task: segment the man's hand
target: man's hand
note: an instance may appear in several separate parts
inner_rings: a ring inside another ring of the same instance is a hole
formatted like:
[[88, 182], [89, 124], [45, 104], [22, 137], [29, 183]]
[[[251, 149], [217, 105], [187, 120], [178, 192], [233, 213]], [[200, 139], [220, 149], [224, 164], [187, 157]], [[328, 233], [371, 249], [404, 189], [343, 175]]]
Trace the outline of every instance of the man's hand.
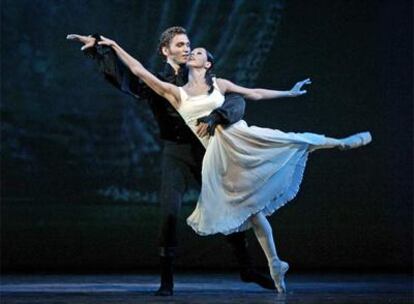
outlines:
[[199, 122], [197, 123], [197, 127], [198, 127], [196, 132], [198, 136], [200, 136], [202, 138], [206, 136], [209, 132], [208, 131], [209, 125], [207, 123]]
[[93, 37], [89, 35], [90, 36], [85, 36], [74, 34], [70, 34], [65, 38], [68, 40], [76, 41], [80, 42], [84, 44], [81, 49], [82, 51], [86, 49], [90, 48], [94, 46], [96, 42], [96, 39]]
[[221, 123], [222, 117], [218, 114], [213, 112], [210, 115], [202, 117], [198, 119], [197, 120], [197, 127], [198, 125], [197, 134], [201, 137], [205, 137], [208, 133], [210, 136], [214, 136], [215, 128]]
[[112, 40], [107, 38], [101, 35], [102, 36], [99, 36], [101, 40], [97, 43], [100, 45], [103, 45], [111, 47], [117, 44], [116, 43], [114, 40]]
[[301, 90], [303, 86], [307, 84], [311, 84], [311, 82], [309, 78], [302, 81], [297, 82], [291, 90], [290, 89], [290, 94], [292, 97], [296, 97], [307, 93], [307, 91], [305, 90]]

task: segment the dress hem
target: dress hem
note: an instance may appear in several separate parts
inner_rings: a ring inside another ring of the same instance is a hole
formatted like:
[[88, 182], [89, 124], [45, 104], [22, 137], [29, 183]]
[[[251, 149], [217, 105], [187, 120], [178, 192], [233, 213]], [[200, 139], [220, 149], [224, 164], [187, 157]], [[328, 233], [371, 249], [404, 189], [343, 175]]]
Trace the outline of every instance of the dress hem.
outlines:
[[302, 161], [296, 165], [298, 167], [294, 174], [292, 186], [284, 193], [275, 196], [271, 199], [263, 206], [258, 206], [258, 208], [239, 218], [235, 221], [236, 223], [227, 228], [223, 232], [223, 229], [218, 230], [202, 231], [198, 228], [199, 224], [195, 221], [190, 219], [192, 215], [189, 216], [186, 221], [189, 226], [199, 235], [203, 236], [216, 234], [220, 233], [226, 235], [247, 230], [252, 226], [247, 222], [250, 217], [255, 214], [259, 212], [263, 211], [266, 217], [271, 215], [277, 210], [285, 205], [290, 201], [295, 198], [300, 188], [303, 178], [304, 172], [308, 158], [309, 152], [308, 150], [304, 155]]

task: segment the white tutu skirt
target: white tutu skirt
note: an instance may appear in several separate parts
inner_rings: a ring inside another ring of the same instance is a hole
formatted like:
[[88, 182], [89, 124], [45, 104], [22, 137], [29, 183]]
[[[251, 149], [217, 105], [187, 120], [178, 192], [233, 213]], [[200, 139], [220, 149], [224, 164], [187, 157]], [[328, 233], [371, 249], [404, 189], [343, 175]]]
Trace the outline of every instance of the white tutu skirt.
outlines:
[[195, 209], [187, 219], [187, 223], [192, 227], [197, 234], [206, 235], [219, 233], [229, 234], [250, 228], [248, 217], [261, 211], [268, 216], [294, 198], [299, 190], [309, 152], [316, 149], [327, 147], [328, 141], [325, 136], [312, 133], [286, 133], [278, 130], [248, 126], [245, 121], [240, 121], [225, 129], [218, 127], [213, 137], [211, 137], [203, 160], [201, 193]]

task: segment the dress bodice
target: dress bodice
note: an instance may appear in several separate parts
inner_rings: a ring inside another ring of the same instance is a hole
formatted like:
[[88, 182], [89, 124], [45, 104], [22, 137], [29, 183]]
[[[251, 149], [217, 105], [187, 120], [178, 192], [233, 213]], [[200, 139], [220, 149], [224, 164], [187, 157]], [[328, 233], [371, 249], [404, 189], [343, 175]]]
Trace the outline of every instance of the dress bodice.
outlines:
[[179, 107], [177, 111], [182, 117], [186, 123], [194, 133], [200, 140], [204, 147], [208, 147], [207, 146], [211, 137], [207, 136], [202, 138], [198, 137], [196, 133], [197, 127], [197, 119], [208, 115], [215, 109], [219, 107], [223, 104], [224, 100], [224, 96], [220, 92], [214, 79], [214, 91], [210, 94], [205, 94], [194, 96], [188, 95], [182, 87], [179, 87], [181, 102]]

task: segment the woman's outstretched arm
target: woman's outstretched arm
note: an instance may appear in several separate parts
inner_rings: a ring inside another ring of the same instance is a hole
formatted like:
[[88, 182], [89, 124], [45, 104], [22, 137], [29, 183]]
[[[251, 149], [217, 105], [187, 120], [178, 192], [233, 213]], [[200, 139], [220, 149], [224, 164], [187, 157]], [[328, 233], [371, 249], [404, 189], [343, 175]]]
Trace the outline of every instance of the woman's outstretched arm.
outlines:
[[302, 89], [303, 86], [311, 83], [309, 78], [302, 81], [296, 83], [292, 89], [288, 91], [283, 91], [263, 89], [258, 88], [252, 89], [243, 87], [235, 84], [228, 80], [224, 79], [217, 79], [217, 83], [222, 93], [230, 93], [228, 92], [238, 93], [242, 95], [247, 99], [255, 100], [268, 99], [280, 98], [285, 97], [295, 97], [300, 96], [307, 93], [307, 91]]
[[152, 89], [158, 94], [166, 99], [176, 108], [178, 108], [180, 103], [180, 96], [178, 87], [172, 84], [162, 81], [155, 76], [150, 72], [137, 60], [130, 55], [124, 50], [114, 41], [102, 36], [101, 37], [102, 40], [97, 43], [100, 45], [105, 45], [110, 46], [121, 60], [131, 71], [135, 75], [141, 79]]

